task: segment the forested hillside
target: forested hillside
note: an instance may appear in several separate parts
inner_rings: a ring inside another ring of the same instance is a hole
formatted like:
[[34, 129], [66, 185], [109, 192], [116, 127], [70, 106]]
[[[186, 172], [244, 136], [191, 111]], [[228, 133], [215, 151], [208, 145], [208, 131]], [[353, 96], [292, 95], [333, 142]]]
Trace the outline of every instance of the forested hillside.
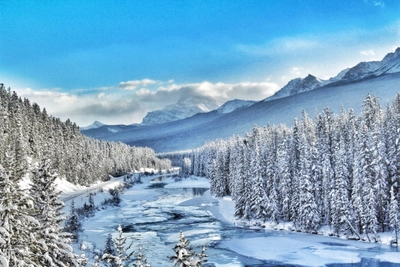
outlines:
[[[45, 266], [86, 266], [78, 264], [77, 257], [69, 245], [71, 235], [63, 232], [62, 226], [63, 218], [61, 212], [63, 204], [58, 198], [59, 193], [56, 189], [54, 182], [57, 176], [64, 177], [71, 182], [86, 185], [96, 181], [109, 179], [109, 175], [117, 175], [143, 167], [160, 168], [170, 168], [170, 161], [157, 159], [152, 149], [131, 147], [125, 144], [95, 140], [81, 135], [76, 124], [70, 121], [62, 122], [57, 118], [48, 115], [45, 109], [41, 110], [36, 103], [31, 104], [28, 99], [22, 99], [1, 84], [0, 89], [0, 266], [4, 267]], [[30, 179], [30, 187], [22, 187], [21, 181], [25, 178]]]
[[0, 89], [0, 152], [0, 163], [5, 167], [8, 156], [14, 159], [17, 164], [18, 171], [27, 172], [29, 163], [44, 159], [51, 159], [53, 168], [57, 170], [59, 176], [64, 177], [69, 181], [83, 185], [92, 183], [95, 181], [108, 179], [109, 174], [116, 175], [143, 167], [160, 168], [166, 168], [170, 166], [168, 161], [161, 161], [157, 159], [153, 150], [149, 148], [132, 147], [122, 143], [100, 141], [80, 134], [78, 126], [69, 120], [63, 122], [47, 113], [45, 108], [41, 109], [36, 103], [31, 104], [29, 99], [22, 99], [1, 84]]
[[301, 120], [295, 120], [293, 127], [289, 128], [284, 125], [274, 126], [268, 125], [262, 128], [257, 126], [243, 137], [234, 137], [228, 140], [221, 140], [209, 143], [202, 147], [189, 152], [170, 154], [163, 154], [174, 162], [181, 161], [181, 165], [186, 172], [209, 177], [211, 181], [211, 192], [218, 197], [231, 195], [236, 204], [236, 216], [246, 220], [256, 220], [277, 222], [292, 222], [295, 230], [317, 233], [321, 226], [329, 225], [334, 235], [373, 241], [379, 240], [379, 232], [393, 230], [393, 242], [397, 243], [399, 226], [400, 144], [400, 94], [394, 99], [392, 104], [382, 108], [378, 99], [367, 95], [363, 103], [363, 112], [357, 117], [352, 110], [344, 110], [339, 114], [333, 114], [328, 108], [316, 115], [313, 121], [304, 111]]

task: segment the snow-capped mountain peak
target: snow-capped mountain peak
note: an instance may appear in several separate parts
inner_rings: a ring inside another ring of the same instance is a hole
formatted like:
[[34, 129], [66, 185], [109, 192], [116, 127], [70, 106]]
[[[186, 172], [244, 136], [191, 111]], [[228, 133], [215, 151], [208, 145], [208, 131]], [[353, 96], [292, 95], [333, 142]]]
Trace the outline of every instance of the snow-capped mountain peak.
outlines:
[[97, 121], [94, 121], [91, 125], [84, 127], [80, 127], [81, 130], [85, 130], [96, 129], [101, 127], [105, 125], [105, 124], [102, 123], [96, 120]]
[[245, 108], [257, 102], [255, 101], [251, 101], [235, 99], [227, 102], [217, 109], [217, 112], [221, 114], [226, 114], [232, 112], [241, 108]]
[[400, 71], [400, 47], [393, 52], [389, 53], [380, 61], [361, 62], [347, 71], [341, 80], [345, 82], [358, 80], [369, 77], [375, 76], [379, 76], [385, 74], [391, 73], [395, 73]]
[[335, 76], [330, 78], [328, 81], [330, 83], [338, 82], [338, 81], [342, 80], [345, 75], [350, 69], [351, 68], [347, 68], [341, 71]]
[[399, 47], [393, 52], [391, 52], [386, 55], [382, 60], [382, 62], [386, 62], [385, 63], [389, 61], [390, 60], [391, 60], [400, 56], [400, 47]]
[[321, 80], [312, 75], [309, 75], [304, 78], [296, 78], [292, 80], [285, 86], [272, 96], [265, 99], [264, 101], [269, 101], [313, 90], [329, 84], [344, 83], [359, 81], [365, 78], [381, 76], [381, 75], [400, 72], [400, 47], [393, 52], [389, 53], [380, 61], [361, 62], [353, 67], [341, 71], [338, 75], [327, 80]]
[[157, 110], [147, 113], [142, 122], [143, 125], [157, 124], [169, 122], [184, 119], [192, 116], [198, 113], [203, 113], [211, 111], [216, 109], [220, 107], [221, 103], [217, 100], [209, 96], [193, 95], [189, 96], [184, 96], [179, 99], [177, 103], [167, 106], [161, 110]]
[[383, 63], [375, 72], [374, 70], [374, 75], [377, 76], [385, 74], [395, 73], [400, 72], [400, 48], [396, 48], [395, 52], [387, 54], [381, 62], [383, 62]]
[[[276, 100], [269, 99], [257, 102], [246, 107], [239, 108], [240, 100], [228, 101], [217, 111], [204, 113], [199, 116], [192, 116], [172, 123], [119, 127], [117, 132], [111, 132], [104, 127], [84, 132], [88, 135], [104, 140], [119, 141], [125, 142], [130, 145], [151, 147], [158, 152], [164, 152], [191, 149], [201, 146], [208, 141], [220, 138], [228, 138], [235, 134], [243, 134], [255, 125], [265, 125], [268, 121], [271, 125], [284, 123], [290, 125], [296, 117], [300, 116], [303, 110], [310, 114], [317, 110], [321, 111], [328, 107], [333, 112], [340, 112], [342, 107], [351, 108], [356, 112], [360, 111], [362, 102], [367, 94], [378, 96], [383, 102], [392, 99], [398, 92], [398, 85], [400, 81], [400, 69], [398, 64], [400, 60], [400, 48], [395, 53], [389, 54], [380, 64], [363, 62], [350, 69], [344, 70], [335, 77], [325, 81], [319, 79], [312, 75], [302, 78], [294, 79], [273, 96]], [[188, 97], [180, 99], [176, 104], [165, 108], [177, 112], [186, 112], [186, 104], [195, 103], [206, 106], [205, 101], [197, 101]], [[355, 75], [357, 68], [360, 75], [352, 77], [357, 80], [346, 81], [342, 78], [350, 71]], [[375, 64], [380, 66], [375, 71], [371, 66]], [[362, 69], [369, 73], [366, 77]], [[160, 111], [165, 115], [166, 111]]]
[[264, 101], [269, 101], [293, 95], [304, 92], [310, 91], [320, 87], [326, 84], [326, 81], [320, 79], [310, 74], [304, 78], [295, 78], [288, 82], [288, 84], [281, 89], [272, 96], [265, 99]]
[[341, 80], [342, 81], [347, 81], [345, 82], [352, 81], [362, 79], [369, 76], [378, 68], [382, 65], [381, 61], [372, 61], [368, 62], [361, 62], [359, 63], [355, 66], [349, 69], [345, 74]]

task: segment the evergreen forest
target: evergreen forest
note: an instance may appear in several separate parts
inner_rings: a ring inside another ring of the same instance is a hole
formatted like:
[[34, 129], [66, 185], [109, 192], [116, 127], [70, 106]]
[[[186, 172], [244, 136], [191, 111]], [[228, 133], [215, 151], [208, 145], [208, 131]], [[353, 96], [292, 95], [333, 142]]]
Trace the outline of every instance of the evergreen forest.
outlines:
[[[0, 84], [0, 266], [4, 267], [69, 266], [87, 266], [73, 251], [69, 244], [74, 237], [63, 230], [64, 216], [60, 210], [65, 206], [59, 198], [60, 193], [56, 189], [55, 181], [57, 177], [63, 178], [75, 184], [89, 185], [99, 181], [106, 181], [112, 176], [117, 176], [142, 168], [168, 169], [171, 165], [168, 159], [159, 160], [152, 149], [146, 148], [132, 147], [122, 143], [108, 142], [97, 140], [83, 136], [79, 131], [79, 127], [69, 120], [64, 122], [48, 114], [35, 103], [31, 104], [28, 99], [22, 99], [14, 92]], [[24, 180], [29, 180], [30, 184], [26, 188]]]
[[251, 132], [225, 140], [217, 140], [195, 150], [173, 153], [166, 153], [159, 156], [170, 158], [174, 165], [180, 165], [185, 175], [207, 176], [210, 180], [212, 194], [217, 197], [231, 196], [235, 203], [235, 215], [245, 221], [272, 222], [277, 224], [281, 222], [292, 222], [294, 230], [310, 233], [318, 233], [322, 226], [329, 226], [333, 235], [359, 240], [379, 241], [379, 232], [393, 231], [393, 243], [397, 245], [399, 228], [400, 172], [400, 93], [391, 103], [382, 108], [378, 99], [368, 94], [362, 104], [363, 111], [357, 116], [352, 109], [346, 110], [342, 108], [341, 114], [334, 114], [328, 109], [314, 115], [313, 120], [304, 111], [300, 120], [296, 119], [291, 128], [284, 125], [259, 127], [255, 125]]

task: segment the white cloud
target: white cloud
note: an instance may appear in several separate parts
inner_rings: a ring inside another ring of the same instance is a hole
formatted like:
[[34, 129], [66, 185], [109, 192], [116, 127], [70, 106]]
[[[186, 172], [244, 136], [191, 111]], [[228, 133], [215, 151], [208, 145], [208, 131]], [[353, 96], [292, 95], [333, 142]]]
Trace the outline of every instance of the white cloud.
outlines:
[[213, 97], [223, 102], [238, 98], [238, 99], [259, 100], [263, 99], [273, 94], [279, 89], [277, 84], [269, 82], [244, 82], [233, 84], [218, 82], [220, 83], [213, 83], [206, 81], [200, 83], [184, 84], [172, 84], [165, 87], [160, 87], [157, 91], [153, 92], [139, 93], [142, 97], [141, 101], [152, 102], [161, 102], [165, 103], [165, 99], [170, 99], [170, 103], [175, 103], [180, 97], [190, 95], [204, 95]]
[[244, 53], [262, 56], [270, 56], [278, 54], [282, 54], [293, 53], [312, 49], [318, 46], [319, 43], [317, 39], [310, 37], [284, 37], [271, 40], [263, 44], [240, 44], [236, 46], [236, 50]]
[[373, 5], [378, 7], [385, 8], [386, 6], [384, 1], [380, 0], [370, 0], [367, 2]]
[[374, 56], [375, 54], [374, 50], [372, 49], [370, 50], [368, 50], [360, 51], [360, 55], [365, 56]]
[[[55, 90], [34, 90], [30, 88], [21, 90], [17, 90], [18, 95], [25, 97], [45, 108], [49, 114], [59, 117], [63, 120], [69, 119], [81, 126], [85, 126], [90, 124], [95, 120], [108, 124], [123, 124], [140, 123], [147, 112], [163, 108], [167, 105], [176, 103], [182, 97], [186, 96], [205, 95], [213, 97], [222, 102], [234, 99], [259, 100], [263, 99], [273, 94], [279, 89], [277, 84], [269, 82], [244, 82], [232, 84], [224, 83], [213, 83], [205, 81], [200, 83], [184, 84], [171, 83], [168, 81], [160, 84], [157, 90], [151, 90], [144, 88], [139, 89], [134, 92], [127, 90], [104, 90], [104, 87], [94, 90], [90, 93], [83, 93], [79, 91], [72, 93], [63, 92], [59, 89]], [[147, 83], [142, 81], [134, 84], [143, 85]]]
[[119, 85], [120, 88], [126, 90], [134, 90], [138, 87], [141, 86], [146, 87], [146, 86], [158, 83], [157, 81], [149, 79], [143, 79], [141, 80], [134, 80], [125, 82], [121, 82]]
[[302, 68], [300, 67], [292, 67], [290, 71], [290, 73], [298, 76], [302, 74]]
[[151, 93], [151, 91], [147, 89], [143, 88], [141, 89], [140, 89], [137, 91], [136, 91], [135, 95], [140, 96], [138, 97], [150, 95]]

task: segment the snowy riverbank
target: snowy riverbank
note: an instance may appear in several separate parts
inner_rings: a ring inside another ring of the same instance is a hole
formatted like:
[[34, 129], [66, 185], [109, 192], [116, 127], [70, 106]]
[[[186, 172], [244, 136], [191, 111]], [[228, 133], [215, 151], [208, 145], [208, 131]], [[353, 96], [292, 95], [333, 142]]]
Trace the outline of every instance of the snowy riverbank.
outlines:
[[[171, 254], [170, 244], [176, 242], [178, 233], [163, 233], [149, 229], [153, 225], [169, 221], [157, 208], [170, 213], [178, 206], [186, 212], [200, 214], [204, 212], [208, 212], [221, 223], [245, 229], [254, 228], [253, 235], [234, 235], [222, 238], [223, 233], [211, 232], [206, 229], [187, 230], [185, 233], [195, 246], [208, 242], [216, 244], [216, 249], [231, 251], [244, 256], [264, 261], [307, 266], [322, 266], [335, 263], [357, 264], [367, 258], [371, 261], [391, 262], [393, 264], [400, 264], [400, 253], [386, 245], [360, 241], [354, 241], [328, 236], [330, 230], [324, 228], [321, 235], [313, 235], [289, 231], [280, 231], [275, 229], [291, 229], [290, 224], [262, 224], [262, 226], [250, 227], [255, 222], [245, 223], [234, 218], [234, 203], [229, 197], [217, 198], [212, 197], [209, 190], [202, 195], [195, 197], [191, 196], [171, 195], [165, 200], [158, 190], [151, 190], [147, 188], [152, 184], [159, 183], [167, 190], [180, 189], [184, 188], [195, 189], [209, 188], [209, 182], [206, 178], [192, 177], [185, 179], [166, 178], [159, 181], [150, 181], [155, 177], [145, 177], [142, 184], [137, 184], [121, 195], [122, 201], [120, 207], [109, 207], [105, 210], [98, 211], [93, 219], [84, 222], [84, 230], [80, 236], [80, 240], [86, 244], [93, 251], [101, 250], [109, 233], [116, 235], [116, 227], [118, 223], [139, 231], [126, 233], [130, 239], [142, 244], [149, 260], [156, 260], [159, 264], [152, 264], [156, 266], [164, 266], [166, 257]], [[69, 189], [65, 186], [64, 198], [73, 195], [84, 194], [75, 198], [77, 205], [86, 199], [84, 193], [92, 188], [81, 187]], [[236, 261], [229, 264], [212, 258], [217, 256], [211, 250], [210, 261], [214, 262], [215, 266], [244, 266]], [[102, 193], [96, 193], [95, 204], [100, 203], [102, 198], [107, 197], [107, 193], [104, 189]], [[109, 187], [116, 186], [122, 182], [122, 178], [117, 178], [105, 186]], [[196, 221], [184, 218], [176, 222], [187, 226]], [[139, 229], [147, 229], [143, 231]]]

